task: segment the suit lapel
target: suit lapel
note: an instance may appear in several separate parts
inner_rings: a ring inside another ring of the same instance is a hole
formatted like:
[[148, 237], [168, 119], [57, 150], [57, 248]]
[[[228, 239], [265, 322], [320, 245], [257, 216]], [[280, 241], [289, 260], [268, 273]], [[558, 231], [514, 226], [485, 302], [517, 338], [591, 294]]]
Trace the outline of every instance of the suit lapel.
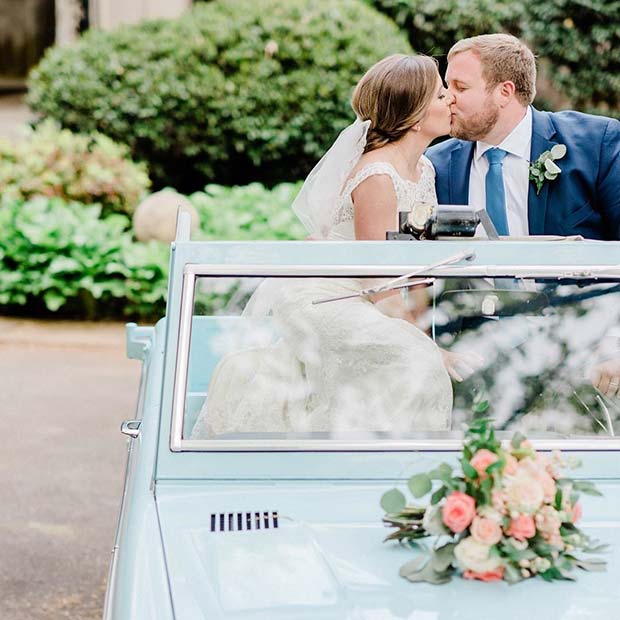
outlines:
[[[545, 230], [545, 222], [548, 199], [549, 185], [547, 181], [544, 182], [539, 194], [536, 193], [536, 184], [530, 180], [528, 194], [528, 218], [529, 234], [536, 235], [544, 234]], [[530, 157], [530, 162], [535, 162], [544, 151], [549, 150], [557, 143], [551, 140], [555, 134], [555, 130], [547, 115], [536, 110], [532, 106], [532, 135]]]
[[459, 142], [458, 146], [451, 152], [450, 163], [450, 169], [449, 196], [450, 204], [468, 204], [469, 200], [469, 191], [470, 169], [473, 156], [474, 146], [474, 142]]

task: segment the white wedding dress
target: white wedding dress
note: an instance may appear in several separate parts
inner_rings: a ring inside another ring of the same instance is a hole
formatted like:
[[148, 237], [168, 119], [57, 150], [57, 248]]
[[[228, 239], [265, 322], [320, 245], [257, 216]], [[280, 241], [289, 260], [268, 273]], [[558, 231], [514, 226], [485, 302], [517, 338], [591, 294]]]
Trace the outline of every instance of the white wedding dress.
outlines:
[[[191, 438], [205, 438], [235, 432], [387, 431], [398, 434], [430, 430], [444, 430], [450, 427], [452, 404], [452, 386], [438, 348], [432, 340], [410, 322], [385, 315], [371, 302], [360, 297], [312, 306], [312, 301], [358, 291], [368, 283], [354, 278], [342, 279], [313, 278], [267, 281], [261, 286], [269, 287], [270, 311], [280, 339], [273, 345], [236, 351], [223, 356], [214, 373], [205, 402], [192, 431]], [[334, 211], [333, 224], [326, 238], [337, 240], [354, 240], [352, 191], [371, 175], [384, 174], [391, 178], [396, 193], [398, 210], [409, 210], [414, 202], [436, 202], [433, 167], [429, 160], [422, 158], [423, 170], [418, 183], [402, 179], [389, 162], [375, 162], [364, 166], [345, 186]], [[255, 295], [261, 296], [260, 286]]]

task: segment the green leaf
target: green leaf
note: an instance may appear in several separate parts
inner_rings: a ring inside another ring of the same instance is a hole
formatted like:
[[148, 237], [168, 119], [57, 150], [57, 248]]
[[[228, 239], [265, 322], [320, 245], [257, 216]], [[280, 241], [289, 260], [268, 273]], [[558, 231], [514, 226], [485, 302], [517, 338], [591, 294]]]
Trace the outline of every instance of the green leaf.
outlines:
[[606, 570], [607, 562], [603, 560], [599, 559], [585, 560], [581, 559], [577, 559], [575, 563], [581, 569], [593, 572], [605, 572]]
[[399, 576], [407, 578], [410, 575], [417, 573], [424, 568], [424, 567], [429, 560], [429, 556], [425, 554], [421, 554], [419, 555], [402, 566], [399, 571]]
[[466, 477], [473, 480], [478, 478], [478, 474], [474, 467], [470, 463], [466, 458], [462, 458], [460, 461], [463, 471]]
[[602, 493], [596, 489], [595, 485], [591, 482], [586, 480], [573, 481], [573, 488], [576, 490], [588, 495], [597, 496], [602, 496]]
[[441, 573], [446, 571], [451, 564], [454, 558], [454, 548], [456, 547], [456, 543], [450, 542], [436, 549], [431, 559], [434, 570]]
[[447, 487], [442, 485], [441, 487], [434, 492], [431, 496], [430, 504], [434, 505], [438, 503], [438, 502], [446, 496], [448, 491]]
[[381, 506], [386, 513], [391, 514], [396, 514], [401, 512], [406, 507], [406, 499], [403, 493], [395, 488], [384, 493], [381, 499]]
[[526, 438], [521, 432], [517, 431], [513, 436], [511, 440], [511, 444], [512, 448], [516, 449], [520, 448], [522, 442], [527, 439]]
[[419, 498], [422, 497], [431, 491], [432, 487], [432, 482], [428, 475], [423, 473], [412, 476], [408, 481], [408, 486], [410, 491], [415, 498]]
[[524, 579], [521, 574], [520, 570], [510, 563], [505, 563], [505, 569], [504, 578], [508, 583], [513, 584], [520, 582]]

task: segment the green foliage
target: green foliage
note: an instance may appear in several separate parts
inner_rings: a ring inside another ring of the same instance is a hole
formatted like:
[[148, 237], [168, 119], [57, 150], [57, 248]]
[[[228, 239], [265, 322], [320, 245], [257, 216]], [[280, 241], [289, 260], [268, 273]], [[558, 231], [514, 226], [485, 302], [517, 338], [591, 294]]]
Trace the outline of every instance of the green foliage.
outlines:
[[5, 200], [0, 207], [0, 305], [10, 309], [42, 301], [47, 311], [89, 318], [108, 318], [123, 315], [136, 319], [154, 319], [164, 314], [169, 250], [165, 244], [135, 244], [127, 231], [128, 219], [122, 215], [113, 215], [101, 220], [99, 206], [65, 202], [58, 198], [37, 197], [26, 202]]
[[208, 240], [285, 240], [306, 238], [307, 234], [292, 210], [291, 205], [300, 188], [301, 183], [282, 183], [269, 190], [257, 182], [246, 186], [228, 187], [216, 185], [208, 185], [203, 192], [196, 192], [188, 197], [199, 213], [203, 239]]
[[63, 126], [83, 131], [98, 130], [130, 145], [134, 156], [148, 161], [152, 175], [159, 185], [172, 185], [183, 191], [204, 186], [206, 181], [232, 184], [258, 180], [272, 182], [302, 178], [353, 117], [349, 103], [352, 87], [370, 65], [390, 53], [411, 51], [405, 37], [393, 22], [359, 0], [219, 0], [197, 5], [178, 20], [148, 22], [111, 32], [90, 31], [74, 46], [51, 49], [30, 77], [30, 102], [34, 109], [61, 122]]
[[[389, 16], [407, 32], [411, 44], [418, 52], [443, 56], [458, 39], [494, 32], [506, 32], [524, 39], [537, 55], [539, 72], [537, 106], [554, 109], [568, 108], [614, 116], [620, 115], [620, 4], [617, 0], [553, 0], [549, 2], [537, 2], [533, 0], [523, 3], [504, 0], [367, 0], [368, 4]], [[441, 59], [442, 69], [445, 69], [445, 60]]]
[[530, 2], [526, 3], [528, 36], [537, 55], [547, 60], [542, 63], [543, 76], [557, 88], [570, 106], [580, 110], [614, 116], [620, 116], [620, 2], [616, 0], [555, 0], [551, 2]]
[[34, 196], [58, 197], [71, 201], [78, 201], [86, 204], [95, 203], [102, 205], [104, 215], [116, 212], [132, 213], [150, 183], [145, 166], [130, 161], [128, 148], [101, 134], [80, 135], [59, 128], [54, 122], [46, 121], [38, 126], [26, 140], [13, 142], [0, 139], [0, 192], [5, 199], [28, 199]]
[[369, 4], [391, 17], [407, 32], [411, 44], [417, 52], [438, 56], [444, 56], [457, 40], [485, 33], [498, 32], [508, 32], [516, 36], [521, 35], [523, 9], [521, 4], [507, 0], [369, 0]]

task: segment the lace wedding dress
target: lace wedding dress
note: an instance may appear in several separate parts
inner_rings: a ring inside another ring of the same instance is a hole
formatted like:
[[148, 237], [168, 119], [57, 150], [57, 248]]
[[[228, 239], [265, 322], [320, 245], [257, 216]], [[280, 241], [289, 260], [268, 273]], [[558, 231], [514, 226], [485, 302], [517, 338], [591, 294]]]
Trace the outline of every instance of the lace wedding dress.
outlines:
[[[203, 438], [234, 432], [389, 431], [395, 434], [449, 428], [452, 405], [452, 386], [437, 347], [431, 339], [411, 323], [385, 315], [368, 299], [356, 298], [312, 306], [313, 300], [355, 292], [367, 284], [355, 278], [343, 279], [313, 278], [266, 282], [275, 288], [270, 291], [272, 320], [281, 339], [271, 346], [236, 351], [223, 357], [213, 375], [206, 400], [192, 431], [192, 438]], [[354, 210], [351, 194], [360, 183], [372, 175], [385, 174], [391, 178], [396, 193], [398, 210], [408, 210], [415, 201], [436, 202], [433, 165], [423, 157], [423, 171], [417, 183], [403, 179], [389, 162], [376, 162], [366, 165], [346, 184], [334, 211], [333, 224], [326, 238], [344, 240], [354, 240]]]

